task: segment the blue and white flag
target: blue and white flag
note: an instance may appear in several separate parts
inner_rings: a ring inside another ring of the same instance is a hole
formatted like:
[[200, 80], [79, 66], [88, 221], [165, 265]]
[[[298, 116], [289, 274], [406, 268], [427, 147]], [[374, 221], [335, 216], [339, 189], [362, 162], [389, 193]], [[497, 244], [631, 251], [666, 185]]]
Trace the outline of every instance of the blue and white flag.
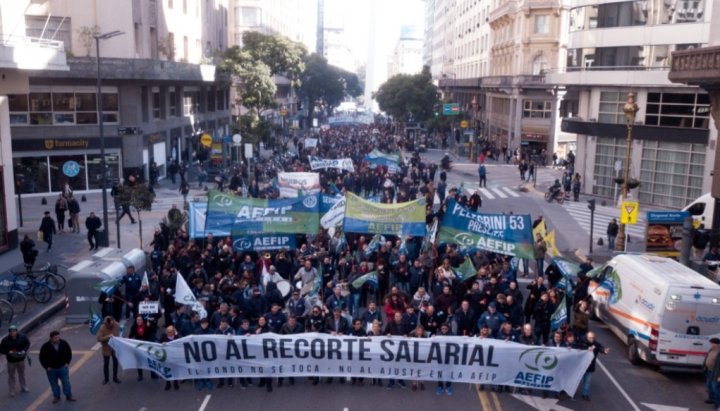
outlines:
[[175, 292], [175, 301], [179, 303], [184, 305], [188, 305], [192, 306], [192, 310], [199, 313], [201, 319], [206, 318], [207, 316], [207, 312], [200, 302], [196, 298], [187, 284], [185, 280], [182, 275], [177, 275], [176, 279]]
[[96, 335], [102, 323], [102, 318], [95, 310], [91, 305], [89, 308], [89, 330], [92, 335]]
[[373, 271], [359, 277], [352, 282], [352, 286], [357, 289], [360, 289], [366, 282], [370, 284], [373, 288], [378, 288], [378, 275], [377, 271]]
[[113, 295], [116, 288], [120, 283], [120, 279], [108, 279], [102, 281], [94, 286], [92, 287], [96, 290], [104, 293], [107, 295]]

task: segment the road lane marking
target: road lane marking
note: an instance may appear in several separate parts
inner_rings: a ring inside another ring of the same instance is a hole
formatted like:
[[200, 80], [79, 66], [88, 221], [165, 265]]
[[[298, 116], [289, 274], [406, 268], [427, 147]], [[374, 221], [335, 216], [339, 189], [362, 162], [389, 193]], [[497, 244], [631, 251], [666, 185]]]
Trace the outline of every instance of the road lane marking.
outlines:
[[502, 199], [509, 197], [499, 188], [491, 188], [495, 194], [496, 193], [500, 198], [504, 198]]
[[485, 391], [480, 389], [480, 385], [476, 385], [476, 391], [479, 399], [481, 403], [482, 409], [485, 411], [490, 411], [492, 410], [489, 399], [486, 392]]
[[96, 351], [100, 349], [101, 348], [101, 344], [102, 343], [98, 342], [91, 348], [92, 351]]
[[202, 403], [198, 411], [204, 411], [208, 404], [211, 397], [211, 394], [207, 394]]
[[495, 196], [486, 188], [480, 188], [481, 193], [486, 197], [486, 198], [491, 200], [495, 198]]
[[611, 381], [620, 392], [631, 405], [635, 411], [641, 411], [640, 409], [618, 382], [610, 373], [609, 371], [599, 359], [596, 362]]
[[[47, 388], [25, 411], [35, 411], [47, 401], [51, 395], [51, 389]], [[82, 357], [70, 367], [69, 374], [71, 376], [89, 360], [96, 353], [93, 351], [85, 351]], [[74, 354], [78, 354], [75, 351]]]
[[513, 188], [508, 187], [504, 187], [505, 192], [507, 192], [512, 197], [519, 197], [521, 196], [512, 189]]
[[500, 400], [499, 401], [498, 395], [494, 392], [492, 392], [491, 395], [495, 408], [496, 411], [503, 411]]

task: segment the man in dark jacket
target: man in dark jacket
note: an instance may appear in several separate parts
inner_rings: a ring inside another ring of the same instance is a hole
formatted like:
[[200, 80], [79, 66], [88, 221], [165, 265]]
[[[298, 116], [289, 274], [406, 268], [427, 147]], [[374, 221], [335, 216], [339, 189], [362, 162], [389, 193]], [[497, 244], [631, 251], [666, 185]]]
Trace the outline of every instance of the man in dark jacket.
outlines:
[[98, 247], [98, 230], [102, 225], [100, 218], [95, 215], [94, 212], [90, 212], [86, 220], [85, 224], [88, 231], [87, 236], [88, 241], [90, 245], [90, 250], [97, 249]]
[[476, 327], [477, 317], [476, 313], [471, 309], [469, 301], [466, 300], [462, 301], [460, 309], [454, 313], [455, 320], [457, 328], [457, 335], [466, 336], [471, 336], [475, 334]]
[[72, 394], [69, 376], [69, 365], [72, 359], [72, 350], [68, 343], [60, 338], [60, 334], [57, 330], [50, 333], [50, 340], [43, 344], [40, 350], [39, 358], [41, 366], [45, 369], [53, 394], [53, 404], [57, 404], [60, 400], [60, 387], [57, 380], [61, 381], [63, 392], [67, 401], [72, 402], [76, 401]]
[[26, 234], [20, 244], [20, 248], [26, 268], [31, 269], [35, 263], [39, 251], [35, 249], [35, 242], [31, 239], [29, 235]]
[[605, 354], [609, 354], [609, 348], [606, 348], [596, 340], [594, 332], [588, 332], [586, 335], [585, 340], [580, 343], [578, 348], [590, 351], [593, 355], [593, 359], [585, 373], [582, 380], [582, 398], [587, 401], [590, 401], [590, 390], [592, 375], [595, 371], [596, 361], [597, 357], [600, 353]]
[[43, 235], [43, 239], [48, 245], [47, 251], [50, 251], [52, 247], [52, 237], [56, 232], [55, 223], [51, 216], [49, 211], [45, 211], [43, 219], [41, 220], [41, 224], [39, 230]]
[[619, 231], [619, 226], [616, 219], [614, 217], [610, 223], [609, 223], [606, 231], [608, 242], [608, 247], [611, 251], [615, 249], [615, 241]]
[[10, 397], [16, 396], [16, 373], [19, 380], [22, 392], [25, 393], [29, 391], [25, 379], [25, 361], [30, 344], [29, 340], [24, 334], [20, 334], [16, 325], [9, 326], [9, 335], [4, 338], [0, 342], [0, 354], [5, 355], [7, 359], [8, 382]]
[[78, 202], [75, 198], [71, 196], [68, 200], [68, 210], [70, 214], [70, 220], [72, 223], [72, 233], [80, 233], [79, 214], [81, 210]]

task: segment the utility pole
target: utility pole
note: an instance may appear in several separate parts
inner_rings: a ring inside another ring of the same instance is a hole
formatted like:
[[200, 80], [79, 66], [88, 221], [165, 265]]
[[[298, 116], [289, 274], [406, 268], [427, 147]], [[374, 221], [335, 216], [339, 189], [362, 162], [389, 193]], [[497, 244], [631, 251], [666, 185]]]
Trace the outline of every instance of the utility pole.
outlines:
[[590, 219], [590, 231], [589, 250], [589, 254], [593, 254], [593, 248], [594, 220], [594, 215], [595, 211], [596, 201], [595, 199], [590, 199], [592, 200], [588, 200], [588, 207], [591, 212]]

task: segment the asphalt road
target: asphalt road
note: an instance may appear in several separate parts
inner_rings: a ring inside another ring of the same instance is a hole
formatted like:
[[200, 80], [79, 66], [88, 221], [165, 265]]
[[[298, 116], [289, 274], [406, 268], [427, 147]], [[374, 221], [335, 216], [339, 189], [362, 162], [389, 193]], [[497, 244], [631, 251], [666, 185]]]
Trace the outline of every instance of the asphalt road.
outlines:
[[[0, 403], [4, 410], [159, 410], [163, 409], [192, 410], [260, 409], [264, 411], [277, 410], [409, 410], [418, 411], [443, 409], [500, 411], [505, 410], [643, 410], [675, 411], [712, 409], [705, 403], [704, 378], [699, 374], [665, 374], [649, 366], [633, 366], [626, 360], [624, 343], [600, 323], [594, 322], [590, 326], [597, 334], [598, 340], [611, 349], [609, 354], [601, 356], [600, 364], [593, 378], [590, 402], [563, 397], [560, 401], [552, 398], [526, 397], [477, 390], [475, 385], [457, 383], [453, 396], [435, 396], [433, 384], [428, 382], [426, 391], [413, 392], [408, 389], [387, 390], [367, 385], [360, 387], [337, 383], [314, 386], [302, 378], [293, 386], [283, 386], [270, 393], [256, 386], [243, 391], [238, 387], [199, 391], [190, 383], [181, 384], [179, 391], [164, 392], [164, 382], [147, 379], [137, 383], [135, 370], [121, 372], [121, 384], [102, 385], [102, 357], [98, 346], [85, 325], [66, 326], [61, 314], [31, 333], [33, 366], [27, 370], [30, 392], [10, 399], [5, 384], [5, 361], [0, 361]], [[545, 202], [541, 194], [546, 188], [540, 182], [559, 173], [553, 169], [540, 169], [537, 191], [517, 191], [518, 195], [484, 199], [482, 211], [542, 214], [559, 233], [558, 246], [562, 251], [571, 252], [587, 241], [586, 234], [562, 206]], [[75, 353], [71, 368], [71, 379], [77, 403], [62, 402], [58, 405], [51, 405], [52, 396], [44, 374], [37, 361], [37, 351], [53, 329], [61, 329], [62, 337], [70, 343]], [[514, 167], [490, 163], [489, 167], [488, 188], [517, 187], [521, 182]], [[475, 164], [458, 164], [448, 177], [450, 185], [463, 184], [473, 190], [477, 183]], [[443, 152], [427, 152], [424, 157], [441, 157]]]

